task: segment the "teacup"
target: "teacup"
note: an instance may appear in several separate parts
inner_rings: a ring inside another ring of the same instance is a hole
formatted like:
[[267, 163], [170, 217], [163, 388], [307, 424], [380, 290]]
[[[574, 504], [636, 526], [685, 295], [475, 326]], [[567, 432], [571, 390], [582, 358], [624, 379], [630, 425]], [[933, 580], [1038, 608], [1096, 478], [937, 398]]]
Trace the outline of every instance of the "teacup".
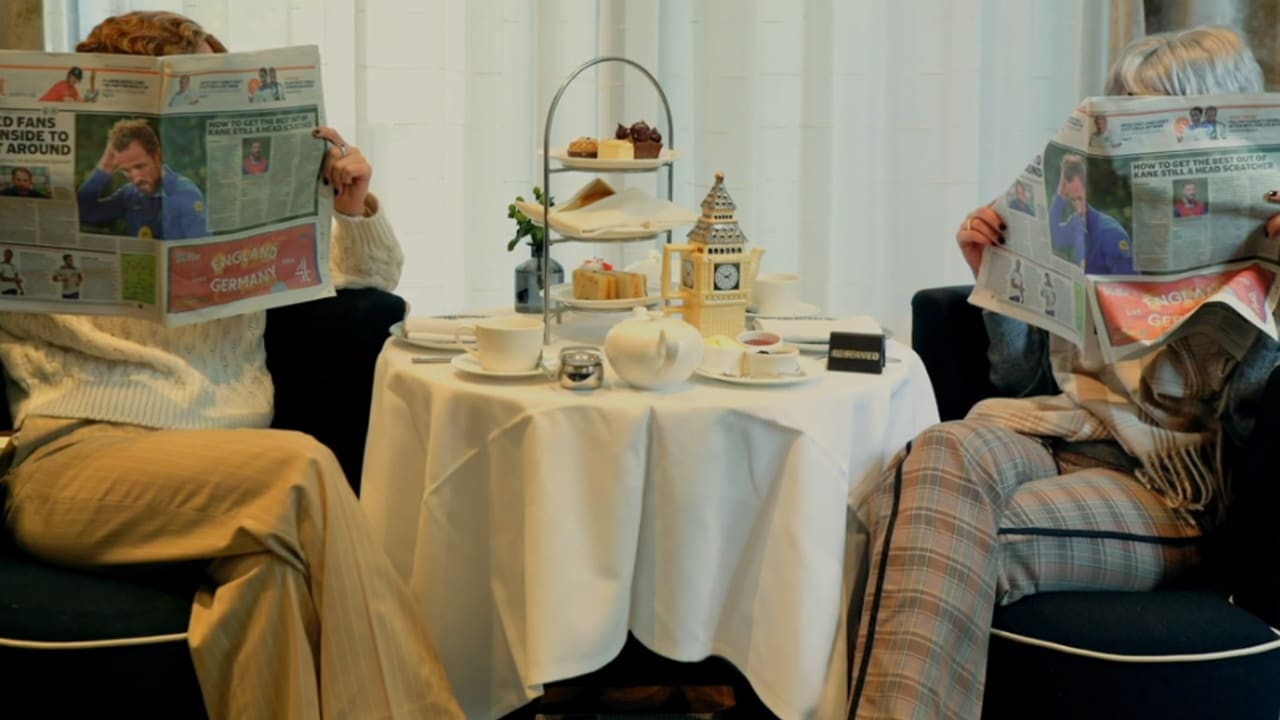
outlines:
[[[504, 316], [479, 320], [472, 325], [459, 326], [454, 332], [454, 341], [461, 348], [475, 357], [484, 369], [494, 372], [518, 372], [536, 369], [541, 358], [544, 325], [540, 319], [517, 316]], [[474, 345], [463, 342], [463, 333], [472, 333], [476, 339]]]
[[800, 276], [793, 273], [769, 273], [758, 275], [753, 282], [752, 297], [752, 307], [755, 312], [762, 315], [785, 315], [793, 313], [800, 307], [799, 288]]
[[750, 377], [776, 377], [795, 374], [799, 372], [799, 351], [795, 346], [785, 345], [780, 345], [774, 348], [755, 352], [748, 352], [744, 355], [743, 362], [746, 375]]

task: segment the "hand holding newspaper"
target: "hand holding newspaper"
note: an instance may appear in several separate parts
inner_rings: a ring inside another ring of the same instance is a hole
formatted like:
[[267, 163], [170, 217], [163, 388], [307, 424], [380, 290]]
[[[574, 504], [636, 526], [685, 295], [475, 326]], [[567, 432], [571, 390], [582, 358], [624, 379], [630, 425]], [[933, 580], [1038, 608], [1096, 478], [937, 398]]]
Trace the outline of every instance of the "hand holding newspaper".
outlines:
[[0, 51], [0, 311], [128, 315], [175, 326], [333, 295], [328, 266], [333, 193], [319, 183], [326, 143], [311, 133], [325, 122], [317, 48], [295, 47], [256, 52], [157, 57]]
[[[1212, 334], [1229, 333], [1228, 324], [1201, 319], [1216, 314], [1196, 312], [1210, 305], [1231, 310], [1250, 325], [1276, 339], [1275, 311], [1280, 294], [1280, 239], [1268, 237], [1263, 226], [1280, 208], [1265, 202], [1264, 194], [1280, 187], [1280, 94], [1186, 97], [1110, 97], [1085, 99], [1041, 154], [1031, 161], [994, 208], [1007, 225], [1005, 245], [986, 249], [970, 301], [1050, 331], [1088, 350], [1095, 333], [1102, 358], [1109, 362], [1139, 356], [1157, 348], [1188, 327]], [[1222, 343], [1241, 339], [1220, 337]]]

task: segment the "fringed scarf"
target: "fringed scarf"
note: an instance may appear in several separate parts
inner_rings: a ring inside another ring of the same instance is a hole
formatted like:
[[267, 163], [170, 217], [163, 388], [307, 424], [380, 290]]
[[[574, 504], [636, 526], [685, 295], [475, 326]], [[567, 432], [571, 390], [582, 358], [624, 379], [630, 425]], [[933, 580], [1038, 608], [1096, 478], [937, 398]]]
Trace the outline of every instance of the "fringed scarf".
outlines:
[[982, 401], [969, 412], [968, 419], [994, 423], [1024, 434], [1075, 441], [1113, 440], [1141, 463], [1135, 474], [1140, 483], [1162, 496], [1172, 508], [1191, 512], [1220, 511], [1227, 492], [1226, 469], [1221, 451], [1222, 435], [1219, 419], [1226, 382], [1244, 349], [1238, 346], [1230, 353], [1218, 338], [1197, 332], [1181, 336], [1158, 350], [1140, 358], [1110, 364], [1085, 362], [1077, 347], [1057, 337], [1050, 338], [1050, 357], [1054, 375], [1062, 391], [1061, 395], [1024, 398], [995, 398]]

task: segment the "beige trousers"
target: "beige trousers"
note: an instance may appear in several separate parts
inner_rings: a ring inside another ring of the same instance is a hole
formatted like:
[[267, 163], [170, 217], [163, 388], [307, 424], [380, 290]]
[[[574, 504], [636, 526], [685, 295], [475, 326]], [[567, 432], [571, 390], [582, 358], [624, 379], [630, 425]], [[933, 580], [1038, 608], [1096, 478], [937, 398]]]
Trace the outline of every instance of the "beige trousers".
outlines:
[[208, 712], [214, 720], [265, 718], [371, 719], [376, 718], [461, 718], [443, 669], [403, 583], [375, 541], [333, 454], [306, 434], [274, 430], [161, 431], [111, 424], [30, 418], [15, 440], [17, 463], [4, 478], [12, 490], [8, 521], [19, 544], [48, 561], [83, 566], [212, 559], [211, 582], [196, 595], [189, 626], [189, 643]]

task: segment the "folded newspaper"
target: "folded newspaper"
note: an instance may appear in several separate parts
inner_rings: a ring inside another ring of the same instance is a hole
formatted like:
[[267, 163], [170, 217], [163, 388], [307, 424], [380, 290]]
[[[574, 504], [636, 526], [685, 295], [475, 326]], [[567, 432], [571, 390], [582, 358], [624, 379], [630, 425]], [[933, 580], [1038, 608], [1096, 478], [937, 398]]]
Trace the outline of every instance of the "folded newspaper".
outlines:
[[[1274, 315], [1280, 295], [1280, 239], [1266, 237], [1264, 224], [1280, 207], [1266, 202], [1263, 195], [1280, 187], [1280, 94], [1185, 97], [1109, 97], [1084, 99], [1054, 138], [993, 205], [1008, 227], [1005, 245], [987, 248], [970, 301], [1048, 330], [1109, 361], [1137, 357], [1163, 345], [1182, 331], [1217, 333], [1222, 343], [1239, 342], [1240, 326], [1278, 336]], [[1222, 313], [1197, 312], [1206, 307], [1230, 310], [1241, 322], [1221, 322]]]
[[325, 122], [318, 49], [308, 46], [244, 53], [152, 57], [0, 51], [0, 311], [106, 314], [140, 317], [175, 326], [333, 295], [328, 265], [333, 193], [322, 191], [319, 174], [325, 148], [310, 132]]

